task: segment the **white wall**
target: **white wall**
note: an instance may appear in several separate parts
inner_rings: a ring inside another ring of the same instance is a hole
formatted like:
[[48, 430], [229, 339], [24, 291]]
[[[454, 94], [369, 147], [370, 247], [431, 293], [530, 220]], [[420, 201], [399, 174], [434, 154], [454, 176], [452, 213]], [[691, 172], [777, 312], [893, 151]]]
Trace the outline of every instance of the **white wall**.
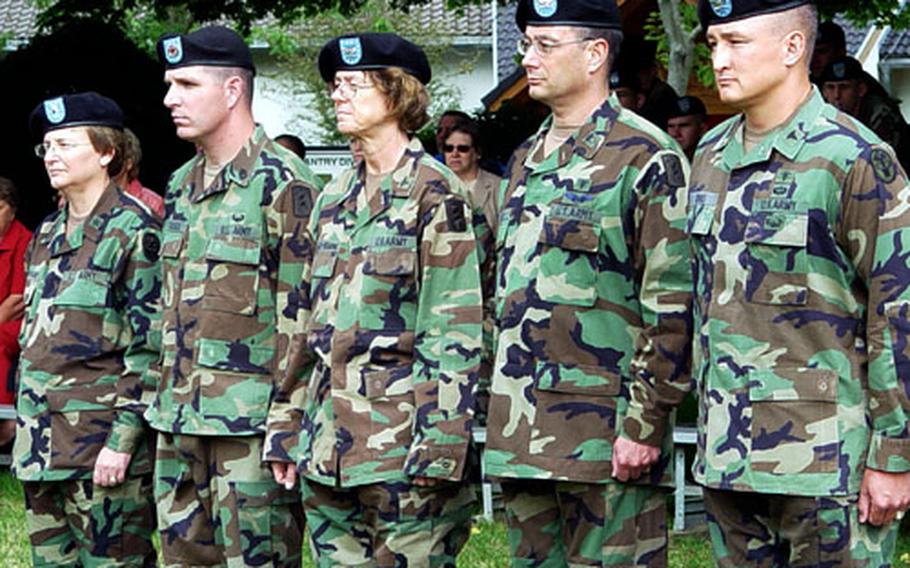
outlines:
[[[253, 105], [254, 118], [263, 125], [268, 135], [274, 137], [281, 134], [290, 133], [300, 136], [307, 145], [321, 145], [325, 142], [315, 126], [317, 121], [315, 110], [311, 109], [312, 96], [300, 91], [300, 83], [290, 76], [280, 75], [274, 60], [262, 52], [256, 52], [254, 56], [257, 67]], [[461, 109], [472, 111], [482, 106], [481, 97], [494, 87], [492, 51], [489, 46], [475, 47], [453, 47], [451, 58], [447, 58], [449, 64], [440, 69], [434, 69], [434, 80], [442, 80], [459, 88], [461, 96]], [[458, 64], [466, 58], [473, 58], [474, 63], [472, 71], [467, 74], [457, 74]]]

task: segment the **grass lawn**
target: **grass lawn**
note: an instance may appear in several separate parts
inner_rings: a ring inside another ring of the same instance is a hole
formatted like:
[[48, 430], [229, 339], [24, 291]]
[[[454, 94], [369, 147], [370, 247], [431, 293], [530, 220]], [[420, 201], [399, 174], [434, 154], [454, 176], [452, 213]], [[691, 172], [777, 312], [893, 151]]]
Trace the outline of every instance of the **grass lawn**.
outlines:
[[[0, 556], [4, 568], [30, 567], [30, 554], [24, 516], [24, 504], [20, 485], [5, 471], [0, 471]], [[459, 557], [458, 565], [470, 568], [509, 568], [509, 556], [505, 525], [499, 522], [489, 523], [483, 522], [474, 527], [471, 538]], [[670, 548], [670, 568], [705, 568], [713, 565], [709, 546], [704, 535], [673, 536]], [[898, 568], [910, 568], [910, 525], [904, 523], [894, 566]], [[304, 567], [311, 568], [315, 567], [307, 552]]]

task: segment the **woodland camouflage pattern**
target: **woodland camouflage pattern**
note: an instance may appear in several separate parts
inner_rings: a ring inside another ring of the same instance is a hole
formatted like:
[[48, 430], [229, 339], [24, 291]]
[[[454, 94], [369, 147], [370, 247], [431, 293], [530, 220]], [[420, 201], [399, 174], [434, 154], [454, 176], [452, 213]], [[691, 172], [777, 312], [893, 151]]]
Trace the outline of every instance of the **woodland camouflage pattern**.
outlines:
[[672, 440], [666, 423], [670, 412], [689, 390], [689, 368], [691, 279], [689, 248], [684, 231], [688, 167], [676, 144], [654, 126], [621, 107], [613, 95], [559, 148], [542, 159], [542, 146], [551, 119], [515, 152], [503, 184], [496, 248], [497, 254], [496, 310], [498, 339], [492, 382], [485, 463], [487, 474], [507, 478], [557, 479], [595, 483], [611, 480], [612, 444], [618, 431], [639, 442], [665, 447], [659, 466], [652, 468], [650, 481], [659, 481], [665, 472]]
[[203, 187], [204, 156], [200, 154], [172, 174], [166, 199], [166, 215], [161, 253], [164, 277], [163, 300], [163, 357], [158, 396], [147, 417], [157, 430], [181, 434], [242, 436], [262, 434], [275, 381], [285, 367], [288, 342], [306, 298], [299, 291], [305, 264], [312, 258], [311, 241], [305, 235], [306, 221], [320, 183], [299, 159], [267, 138], [261, 127], [257, 127], [250, 140], [207, 188]]
[[65, 208], [49, 216], [37, 230], [25, 258], [28, 268], [25, 296], [27, 306], [20, 336], [19, 390], [17, 404], [19, 421], [13, 454], [13, 469], [19, 480], [48, 481], [91, 478], [96, 458], [102, 447], [133, 454], [128, 475], [151, 472], [148, 438], [142, 415], [154, 388], [155, 377], [147, 371], [157, 358], [160, 344], [158, 330], [160, 281], [158, 260], [160, 222], [137, 200], [112, 186], [105, 190], [89, 217], [67, 238], [65, 232], [67, 213]]
[[698, 481], [712, 488], [808, 496], [844, 496], [858, 493], [865, 466], [888, 472], [910, 472], [910, 432], [908, 426], [910, 379], [910, 228], [910, 186], [894, 155], [870, 130], [823, 102], [816, 89], [791, 120], [744, 156], [742, 141], [742, 116], [734, 117], [706, 134], [696, 154], [689, 200], [688, 226], [695, 254], [695, 339], [693, 361], [700, 402], [698, 454], [694, 469]]
[[[405, 481], [415, 475], [461, 481], [467, 457], [481, 353], [482, 304], [478, 247], [472, 227], [472, 213], [457, 177], [429, 156], [416, 139], [411, 142], [394, 172], [384, 178], [372, 201], [366, 201], [363, 166], [332, 181], [320, 196], [309, 227], [317, 242], [310, 283], [312, 311], [304, 345], [302, 337], [295, 342], [295, 362], [270, 417], [265, 458], [280, 461], [297, 461], [303, 476], [325, 485], [345, 487], [388, 481]], [[306, 370], [307, 352], [316, 354], [315, 369], [310, 375]]]
[[891, 146], [905, 170], [910, 166], [910, 129], [903, 117], [898, 104], [875, 94], [869, 93], [863, 98], [857, 119], [869, 128], [885, 142]]

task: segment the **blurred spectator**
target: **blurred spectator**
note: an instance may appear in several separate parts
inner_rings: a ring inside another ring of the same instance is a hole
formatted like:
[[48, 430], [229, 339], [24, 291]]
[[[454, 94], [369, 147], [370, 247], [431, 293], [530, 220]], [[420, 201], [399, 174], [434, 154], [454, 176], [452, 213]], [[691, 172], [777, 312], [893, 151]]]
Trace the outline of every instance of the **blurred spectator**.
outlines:
[[363, 152], [362, 145], [359, 139], [351, 138], [349, 141], [349, 148], [353, 162], [353, 167], [358, 168], [363, 159]]
[[296, 154], [301, 160], [305, 160], [306, 154], [306, 146], [300, 138], [291, 134], [282, 134], [274, 139], [275, 142]]
[[628, 66], [625, 71], [637, 75], [640, 91], [645, 99], [639, 108], [638, 113], [645, 118], [662, 129], [666, 130], [668, 114], [675, 105], [678, 95], [672, 87], [660, 78], [659, 69], [656, 58], [656, 42], [642, 40], [634, 38], [623, 42], [621, 53], [621, 59], [625, 55], [624, 64]]
[[437, 157], [440, 161], [443, 161], [442, 154], [442, 147], [447, 136], [452, 127], [457, 123], [472, 120], [467, 113], [457, 110], [450, 109], [444, 112], [440, 117], [437, 123], [435, 133], [435, 138]]
[[691, 161], [699, 141], [707, 130], [706, 120], [707, 112], [705, 105], [699, 98], [691, 96], [678, 97], [675, 105], [671, 109], [668, 115], [667, 132], [682, 148], [687, 157]]
[[609, 79], [611, 91], [615, 92], [620, 103], [623, 107], [638, 113], [645, 100], [640, 87], [636, 74], [621, 70], [615, 70], [610, 73]]
[[160, 218], [164, 217], [164, 205], [163, 198], [152, 190], [143, 186], [139, 180], [140, 166], [142, 158], [141, 144], [134, 132], [126, 127], [123, 131], [123, 146], [121, 150], [123, 157], [123, 167], [118, 175], [113, 180], [115, 184], [126, 192], [142, 202]]
[[864, 72], [859, 61], [851, 57], [843, 57], [832, 60], [821, 75], [822, 94], [827, 102], [835, 106], [840, 110], [852, 116], [872, 130], [883, 140], [892, 146], [905, 169], [910, 168], [910, 149], [908, 139], [908, 127], [896, 102], [887, 97], [883, 97], [873, 92], [864, 77]]
[[475, 206], [483, 209], [488, 225], [495, 230], [497, 218], [497, 213], [495, 204], [496, 194], [501, 181], [500, 177], [480, 168], [480, 160], [482, 155], [478, 125], [474, 120], [457, 122], [450, 130], [442, 146], [445, 164], [459, 177], [466, 187]]
[[820, 80], [823, 72], [832, 61], [846, 56], [846, 39], [844, 31], [838, 24], [829, 21], [819, 23], [817, 37], [810, 64], [810, 71], [812, 79], [817, 84]]
[[[31, 234], [16, 218], [19, 202], [18, 193], [14, 185], [9, 179], [0, 178], [0, 297], [2, 301], [0, 305], [0, 404], [7, 405], [14, 404], [15, 387], [14, 380], [19, 351], [18, 337], [25, 306], [23, 299], [25, 283], [25, 253]], [[0, 420], [0, 446], [4, 446], [13, 438], [15, 431], [15, 420]]]

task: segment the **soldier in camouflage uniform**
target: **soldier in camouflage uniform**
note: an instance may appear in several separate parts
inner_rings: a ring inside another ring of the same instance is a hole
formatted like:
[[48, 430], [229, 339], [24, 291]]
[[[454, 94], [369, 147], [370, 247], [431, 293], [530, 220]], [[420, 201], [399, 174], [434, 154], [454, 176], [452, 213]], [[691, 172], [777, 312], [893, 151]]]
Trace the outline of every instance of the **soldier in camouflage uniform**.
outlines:
[[897, 103], [893, 100], [877, 93], [867, 82], [866, 74], [858, 61], [850, 56], [833, 60], [826, 68], [821, 78], [822, 94], [827, 102], [855, 118], [874, 132], [894, 149], [905, 170], [910, 166], [910, 132]]
[[272, 142], [252, 119], [251, 108], [253, 69], [250, 51], [237, 34], [223, 27], [208, 27], [184, 36], [166, 36], [159, 41], [159, 54], [166, 67], [165, 80], [169, 86], [164, 102], [172, 113], [179, 137], [194, 142], [201, 151], [173, 174], [168, 184], [162, 251], [163, 281], [163, 356], [157, 397], [147, 416], [160, 433], [156, 461], [155, 491], [164, 560], [168, 565], [299, 566], [301, 559], [303, 519], [298, 494], [275, 483], [268, 465], [261, 462], [263, 434], [271, 396], [286, 361], [287, 346], [304, 299], [298, 291], [305, 265], [311, 260], [310, 240], [306, 236], [306, 223], [319, 182], [295, 154]]
[[520, 46], [532, 97], [548, 104], [554, 113], [529, 140], [517, 149], [508, 167], [499, 198], [501, 212], [496, 240], [496, 313], [498, 338], [492, 378], [485, 470], [502, 481], [514, 566], [666, 566], [667, 540], [665, 491], [656, 486], [668, 480], [671, 442], [668, 415], [687, 392], [691, 286], [689, 252], [684, 229], [688, 166], [677, 145], [656, 127], [622, 106], [608, 87], [609, 70], [622, 37], [617, 7], [612, 1], [578, 3], [522, 1], [516, 16], [525, 35]]
[[146, 207], [110, 182], [123, 165], [118, 149], [122, 143], [123, 115], [116, 102], [91, 92], [49, 99], [32, 112], [31, 126], [44, 140], [36, 149], [48, 172], [51, 185], [65, 196], [67, 205], [44, 220], [36, 232], [27, 253], [26, 312], [20, 336], [22, 349], [18, 374], [18, 428], [13, 454], [13, 473], [24, 482], [26, 516], [35, 566], [139, 566], [156, 564], [151, 535], [154, 528], [154, 506], [151, 500], [151, 432], [141, 417], [155, 384], [148, 372], [158, 353], [160, 223]]
[[854, 119], [825, 103], [806, 75], [816, 24], [816, 8], [807, 1], [702, 1], [699, 10], [708, 37], [721, 100], [744, 110], [704, 136], [693, 163], [687, 225], [695, 256], [695, 280], [693, 369], [700, 401], [696, 479], [704, 485], [710, 532], [719, 566], [890, 567], [898, 523], [892, 521], [910, 504], [909, 365], [910, 263], [910, 186], [890, 147]]
[[[284, 389], [283, 405], [272, 405], [267, 440], [267, 458], [276, 461], [276, 479], [291, 485], [298, 469], [304, 480], [304, 508], [319, 566], [455, 566], [455, 558], [468, 537], [475, 488], [464, 482], [481, 352], [482, 304], [479, 258], [469, 202], [457, 176], [430, 156], [412, 133], [425, 123], [430, 69], [422, 49], [392, 34], [366, 34], [333, 39], [323, 48], [319, 59], [322, 78], [331, 83], [340, 132], [361, 141], [365, 158], [358, 168], [336, 177], [319, 197], [309, 227], [317, 243], [309, 284], [312, 310], [305, 340], [295, 345], [294, 365]], [[297, 372], [311, 354], [315, 355], [315, 368], [304, 374]]]

